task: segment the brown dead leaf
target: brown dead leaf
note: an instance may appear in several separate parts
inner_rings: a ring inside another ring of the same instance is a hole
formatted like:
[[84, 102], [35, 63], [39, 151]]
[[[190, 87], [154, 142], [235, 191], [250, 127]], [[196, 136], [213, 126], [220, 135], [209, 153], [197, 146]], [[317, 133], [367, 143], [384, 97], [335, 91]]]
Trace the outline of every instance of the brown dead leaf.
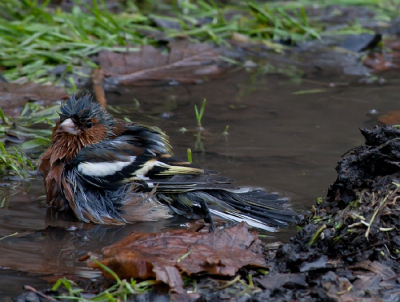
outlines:
[[398, 276], [393, 269], [389, 263], [374, 261], [365, 260], [354, 265], [347, 267], [353, 271], [353, 276], [357, 278], [353, 283], [353, 287], [356, 292], [362, 293], [368, 291], [372, 296], [376, 296], [380, 292], [387, 292], [385, 293], [394, 292], [399, 292], [400, 285], [397, 281]]
[[[242, 223], [235, 226], [210, 233], [191, 232], [183, 229], [157, 233], [133, 233], [114, 245], [103, 248], [101, 262], [112, 270], [121, 278], [138, 278], [143, 279], [154, 278], [169, 285], [172, 290], [178, 293], [183, 293], [183, 283], [180, 271], [190, 275], [204, 272], [222, 276], [234, 276], [239, 269], [244, 266], [267, 267], [263, 254], [262, 244], [256, 232], [248, 230], [248, 224]], [[100, 268], [94, 261], [88, 260], [88, 266], [94, 268]], [[111, 277], [106, 271], [102, 272], [107, 277]]]
[[30, 101], [34, 101], [53, 102], [62, 99], [68, 99], [69, 97], [64, 88], [55, 86], [47, 85], [46, 86], [33, 83], [18, 84], [14, 83], [8, 83], [0, 82], [0, 107], [3, 109], [11, 108], [20, 107], [24, 106], [26, 102]]
[[357, 263], [356, 265], [350, 266], [349, 265], [349, 269], [354, 270], [358, 270], [362, 269], [363, 270], [372, 272], [379, 276], [382, 280], [386, 281], [387, 280], [394, 279], [399, 276], [397, 276], [397, 275], [391, 267], [383, 263], [376, 261], [372, 262], [368, 260]]
[[364, 65], [365, 65], [371, 69], [376, 72], [388, 70], [393, 69], [400, 69], [399, 59], [400, 55], [400, 53], [396, 52], [396, 53], [387, 54], [377, 53], [372, 53], [368, 55], [364, 61]]
[[[332, 298], [332, 300], [342, 302], [379, 302], [383, 300], [373, 297], [373, 294], [371, 298], [366, 298], [364, 294], [360, 297], [355, 289], [356, 287], [353, 283], [353, 286], [350, 281], [345, 277], [341, 277], [332, 271], [330, 271], [321, 277], [321, 283], [322, 287], [326, 290], [328, 296]], [[364, 287], [364, 290], [368, 289], [368, 287]]]
[[383, 39], [383, 50], [380, 52], [372, 52], [368, 54], [364, 61], [364, 65], [370, 68], [373, 72], [377, 72], [394, 69], [400, 69], [400, 40], [396, 39]]
[[386, 114], [381, 116], [377, 117], [378, 121], [384, 124], [389, 125], [396, 125], [400, 124], [400, 111], [388, 111]]
[[377, 261], [373, 261], [369, 266], [369, 269], [373, 272], [379, 275], [384, 281], [392, 279], [394, 279], [398, 276], [397, 275], [392, 268], [384, 264]]
[[379, 284], [382, 280], [382, 279], [380, 275], [369, 272], [362, 272], [364, 273], [359, 273], [355, 274], [357, 277], [353, 284], [356, 289], [367, 289], [370, 291], [374, 290], [375, 291], [379, 290]]
[[117, 52], [104, 51], [100, 52], [97, 59], [104, 73], [105, 77], [111, 78], [111, 82], [115, 84], [134, 85], [150, 85], [157, 81], [173, 81], [192, 84], [202, 82], [205, 78], [217, 75], [224, 71], [217, 63], [221, 54], [221, 49], [209, 44], [199, 43], [192, 43], [186, 40], [178, 40], [168, 44], [169, 53], [161, 50], [150, 45], [143, 46], [139, 52], [116, 53]]

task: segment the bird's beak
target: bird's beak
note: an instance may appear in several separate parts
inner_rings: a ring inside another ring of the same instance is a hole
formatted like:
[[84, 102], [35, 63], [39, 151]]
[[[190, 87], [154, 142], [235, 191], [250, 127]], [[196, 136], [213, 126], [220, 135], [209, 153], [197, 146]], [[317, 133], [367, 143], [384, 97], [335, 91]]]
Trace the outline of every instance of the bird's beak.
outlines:
[[58, 132], [65, 132], [70, 134], [77, 135], [78, 133], [78, 128], [71, 118], [67, 118], [69, 119], [64, 120], [60, 125]]

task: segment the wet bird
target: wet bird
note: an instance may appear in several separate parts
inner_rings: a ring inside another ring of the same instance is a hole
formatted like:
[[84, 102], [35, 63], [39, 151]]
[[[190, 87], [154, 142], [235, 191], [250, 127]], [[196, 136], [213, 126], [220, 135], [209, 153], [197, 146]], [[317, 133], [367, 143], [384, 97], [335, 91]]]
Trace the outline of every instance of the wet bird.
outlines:
[[79, 220], [99, 224], [122, 224], [143, 221], [155, 221], [172, 217], [173, 214], [183, 215], [190, 219], [201, 219], [210, 224], [210, 230], [215, 229], [212, 214], [232, 221], [244, 221], [257, 228], [273, 231], [278, 227], [282, 227], [293, 221], [295, 213], [287, 207], [287, 200], [281, 198], [275, 193], [269, 194], [262, 190], [242, 189], [234, 185], [234, 180], [220, 175], [215, 171], [203, 169], [173, 156], [171, 146], [165, 133], [158, 128], [125, 121], [115, 118], [89, 96], [78, 98], [72, 97], [61, 105], [60, 119], [53, 130], [51, 146], [43, 153], [39, 169], [43, 174], [48, 204], [61, 211], [72, 211]]

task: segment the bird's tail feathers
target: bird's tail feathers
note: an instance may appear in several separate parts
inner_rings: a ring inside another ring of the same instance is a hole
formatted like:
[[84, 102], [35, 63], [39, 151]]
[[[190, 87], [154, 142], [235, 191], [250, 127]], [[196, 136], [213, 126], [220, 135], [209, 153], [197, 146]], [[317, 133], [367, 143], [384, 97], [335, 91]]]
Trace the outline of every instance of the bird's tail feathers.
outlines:
[[237, 222], [245, 222], [251, 226], [260, 229], [270, 232], [276, 232], [278, 228], [267, 225], [263, 222], [259, 220], [255, 219], [239, 213], [233, 212], [223, 212], [216, 210], [210, 209], [210, 212], [215, 215], [224, 219]]
[[296, 213], [287, 207], [288, 200], [280, 197], [277, 193], [268, 193], [262, 190], [234, 190], [230, 188], [226, 191], [220, 187], [218, 189], [196, 190], [178, 193], [173, 193], [170, 191], [167, 193], [162, 193], [157, 195], [162, 201], [170, 205], [171, 209], [180, 215], [184, 214], [189, 217], [198, 218], [199, 213], [204, 213], [200, 209], [206, 203], [211, 213], [227, 219], [240, 222], [245, 221], [251, 225], [258, 228], [270, 231], [280, 227], [284, 227], [293, 222]]

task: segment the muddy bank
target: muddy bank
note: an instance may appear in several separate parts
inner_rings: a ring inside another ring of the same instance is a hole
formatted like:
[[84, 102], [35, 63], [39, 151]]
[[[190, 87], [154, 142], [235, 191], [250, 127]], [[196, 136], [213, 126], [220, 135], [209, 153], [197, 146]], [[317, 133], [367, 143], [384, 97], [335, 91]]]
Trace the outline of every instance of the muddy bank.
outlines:
[[[337, 166], [338, 178], [329, 189], [327, 198], [313, 206], [310, 213], [299, 216], [298, 226], [302, 229], [291, 239], [291, 242], [280, 247], [275, 256], [270, 261], [272, 268], [271, 275], [259, 283], [266, 285], [273, 274], [293, 273], [285, 276], [290, 284], [295, 280], [297, 290], [290, 289], [293, 285], [283, 285], [282, 298], [289, 297], [306, 301], [316, 301], [329, 298], [334, 301], [357, 301], [363, 299], [369, 301], [397, 301], [400, 296], [400, 288], [399, 279], [400, 267], [398, 262], [400, 249], [399, 224], [400, 207], [398, 203], [399, 195], [399, 162], [400, 130], [390, 127], [376, 128], [372, 130], [360, 130], [365, 139], [365, 144], [349, 151]], [[299, 297], [304, 290], [309, 291], [305, 297]]]

